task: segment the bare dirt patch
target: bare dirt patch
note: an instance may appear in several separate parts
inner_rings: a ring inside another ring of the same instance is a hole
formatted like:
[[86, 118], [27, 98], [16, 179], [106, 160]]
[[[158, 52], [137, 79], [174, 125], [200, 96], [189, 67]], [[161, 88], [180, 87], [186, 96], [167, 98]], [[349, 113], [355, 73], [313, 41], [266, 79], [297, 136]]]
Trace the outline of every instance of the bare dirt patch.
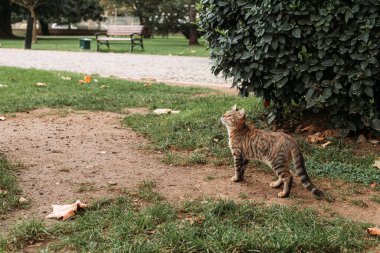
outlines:
[[[333, 202], [315, 200], [296, 180], [292, 192], [292, 197], [288, 199], [280, 199], [276, 197], [278, 189], [269, 188], [269, 183], [273, 178], [272, 174], [255, 171], [251, 165], [247, 173], [246, 181], [242, 183], [231, 183], [229, 179], [233, 174], [232, 168], [205, 166], [171, 166], [161, 163], [163, 155], [143, 148], [149, 142], [131, 130], [121, 125], [121, 119], [124, 115], [107, 112], [97, 112], [45, 109], [39, 109], [26, 113], [18, 113], [4, 121], [0, 122], [0, 150], [11, 162], [20, 162], [25, 168], [16, 173], [24, 196], [32, 201], [28, 210], [18, 210], [9, 214], [0, 221], [2, 229], [21, 219], [33, 217], [42, 218], [51, 210], [50, 204], [62, 204], [79, 199], [83, 202], [90, 203], [96, 199], [122, 194], [125, 189], [134, 189], [142, 180], [154, 180], [157, 184], [157, 191], [170, 201], [177, 202], [186, 199], [209, 197], [215, 198], [246, 199], [265, 202], [269, 204], [291, 204], [314, 208], [325, 215], [334, 216], [338, 214], [357, 220], [380, 224], [380, 205], [367, 200], [371, 196], [380, 194], [366, 189], [355, 195], [351, 195], [344, 199], [339, 196], [345, 193], [347, 187], [339, 186], [328, 180], [314, 180], [322, 189], [337, 197]], [[350, 198], [361, 198], [369, 205], [365, 208], [350, 204]]]

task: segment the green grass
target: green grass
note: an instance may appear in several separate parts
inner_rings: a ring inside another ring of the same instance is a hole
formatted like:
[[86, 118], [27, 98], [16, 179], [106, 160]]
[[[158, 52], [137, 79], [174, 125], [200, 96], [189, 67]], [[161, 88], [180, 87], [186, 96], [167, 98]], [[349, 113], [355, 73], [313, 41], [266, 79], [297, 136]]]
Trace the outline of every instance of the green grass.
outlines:
[[162, 200], [162, 196], [161, 196], [156, 192], [154, 190], [155, 186], [156, 188], [156, 183], [153, 181], [147, 180], [142, 182], [141, 182], [138, 188], [138, 190], [137, 194], [141, 200], [148, 201], [157, 201]]
[[352, 200], [350, 201], [352, 205], [359, 206], [357, 207], [367, 208], [369, 207], [367, 203], [362, 200]]
[[380, 196], [372, 196], [368, 199], [375, 203], [380, 204]]
[[[0, 113], [13, 113], [19, 111], [24, 111], [40, 107], [50, 107], [59, 108], [70, 107], [74, 109], [101, 110], [120, 112], [127, 107], [170, 108], [176, 110], [180, 110], [180, 114], [162, 115], [130, 115], [123, 120], [124, 124], [143, 134], [152, 140], [154, 149], [164, 151], [167, 155], [164, 161], [170, 164], [185, 164], [192, 165], [197, 164], [212, 163], [216, 165], [231, 165], [232, 159], [227, 143], [227, 133], [225, 127], [220, 124], [220, 116], [234, 104], [245, 108], [249, 116], [248, 119], [261, 128], [266, 128], [265, 113], [261, 100], [252, 96], [244, 99], [233, 96], [221, 95], [211, 95], [211, 90], [203, 88], [185, 87], [175, 87], [158, 84], [146, 87], [139, 83], [116, 79], [98, 78], [99, 81], [89, 84], [79, 85], [76, 80], [83, 79], [82, 75], [70, 73], [24, 70], [2, 67], [0, 71], [0, 84], [7, 84], [7, 88], [0, 88]], [[354, 145], [341, 144], [341, 141], [336, 141], [326, 149], [313, 145], [307, 144], [302, 138], [300, 142], [304, 151], [308, 170], [312, 176], [333, 178], [366, 185], [375, 182], [380, 183], [380, 171], [372, 166], [376, 154], [367, 154], [363, 156], [353, 155]], [[36, 82], [45, 82], [47, 87], [35, 87]], [[69, 76], [73, 80], [63, 80], [60, 76]]]
[[9, 244], [8, 247], [22, 248], [28, 242], [33, 241], [40, 242], [45, 240], [46, 251], [104, 252], [335, 252], [361, 252], [376, 243], [376, 239], [366, 239], [365, 229], [369, 224], [356, 223], [340, 218], [329, 220], [319, 216], [311, 210], [300, 210], [296, 208], [275, 205], [270, 207], [263, 204], [246, 202], [238, 204], [231, 201], [196, 201], [188, 202], [176, 207], [164, 202], [160, 201], [142, 208], [127, 196], [94, 203], [86, 211], [82, 212], [69, 222], [61, 223], [51, 226], [44, 225], [34, 220], [17, 225], [10, 235], [15, 240], [16, 244]]
[[11, 232], [14, 246], [17, 248], [22, 248], [32, 241], [36, 242], [41, 241], [48, 237], [49, 234], [42, 220], [33, 219], [29, 221], [20, 222], [13, 227]]
[[373, 165], [376, 154], [368, 153], [362, 156], [353, 155], [354, 145], [338, 145], [340, 144], [333, 145], [326, 149], [320, 148], [309, 144], [303, 143], [306, 163], [307, 168], [312, 172], [311, 174], [321, 177], [327, 177], [337, 179], [341, 179], [345, 181], [368, 185], [375, 182], [380, 184], [380, 170], [373, 167]]
[[[72, 73], [40, 71], [38, 70], [27, 70], [15, 68], [2, 67], [0, 70], [0, 83], [9, 86], [5, 88], [0, 88], [0, 113], [11, 113], [21, 111], [25, 111], [40, 107], [48, 107], [57, 108], [70, 107], [74, 109], [101, 110], [118, 112], [127, 107], [146, 107], [150, 109], [154, 109], [160, 107], [176, 108], [180, 106], [185, 108], [184, 101], [191, 100], [193, 96], [210, 93], [209, 89], [193, 87], [173, 87], [160, 84], [155, 84], [145, 88], [142, 83], [130, 82], [119, 79], [111, 79], [95, 77], [99, 81], [86, 84], [79, 85], [78, 80], [83, 79], [83, 75]], [[44, 87], [38, 87], [34, 84], [41, 82], [48, 84]], [[71, 77], [72, 80], [63, 80], [62, 76], [67, 77]]]
[[[14, 175], [14, 171], [16, 167], [9, 164], [5, 158], [1, 154], [0, 157], [0, 212], [0, 216], [5, 213], [17, 207], [21, 207], [18, 200], [19, 198], [20, 190], [17, 183], [16, 179]], [[1, 239], [0, 244], [1, 245]]]
[[[257, 250], [263, 252], [360, 252], [376, 243], [376, 239], [368, 239], [365, 235], [366, 224], [356, 223], [340, 218], [330, 220], [319, 216], [313, 211], [281, 206], [267, 206], [262, 204], [245, 202], [237, 204], [231, 201], [200, 201], [188, 202], [178, 206], [173, 206], [163, 201], [161, 196], [154, 191], [155, 185], [154, 181], [142, 181], [136, 193], [122, 197], [97, 202], [68, 222], [63, 222], [48, 226], [38, 220], [26, 221], [15, 226], [7, 238], [0, 237], [0, 252], [22, 248], [32, 242], [43, 242], [46, 251], [111, 252], [225, 252]], [[15, 112], [44, 107], [102, 110], [119, 112], [128, 107], [169, 108], [180, 110], [180, 114], [164, 115], [128, 115], [123, 122], [152, 140], [154, 148], [166, 152], [168, 161], [189, 164], [203, 163], [230, 164], [232, 159], [227, 144], [227, 134], [225, 129], [219, 122], [219, 117], [235, 103], [247, 109], [249, 119], [262, 128], [268, 127], [262, 118], [265, 113], [260, 100], [253, 97], [242, 99], [230, 96], [210, 95], [211, 91], [203, 88], [173, 87], [160, 84], [145, 87], [140, 83], [116, 79], [96, 78], [100, 81], [80, 86], [77, 82], [83, 75], [69, 73], [38, 71], [1, 67], [0, 72], [0, 83], [8, 86], [0, 89], [0, 114], [7, 113], [10, 117]], [[374, 155], [353, 156], [353, 146], [335, 143], [325, 149], [300, 141], [304, 150], [309, 171], [315, 176], [334, 178], [365, 184], [380, 181], [380, 171], [372, 167]], [[0, 158], [0, 186], [13, 193], [7, 196], [17, 196], [18, 192], [11, 168], [4, 158]], [[16, 197], [12, 200], [2, 199], [2, 203], [6, 203], [7, 210], [15, 204]], [[36, 82], [44, 82], [48, 85], [44, 87], [35, 87]], [[73, 80], [63, 80], [60, 76], [69, 76]], [[245, 195], [241, 194], [240, 198], [245, 199]]]
[[0, 252], [5, 252], [7, 245], [7, 241], [0, 233]]
[[[195, 56], [208, 57], [209, 53], [202, 39], [199, 40], [202, 45], [196, 46], [188, 46], [188, 40], [184, 37], [176, 37], [162, 38], [158, 37], [151, 39], [144, 39], [144, 50], [143, 52], [139, 46], [135, 46], [133, 54], [143, 54], [166, 55]], [[86, 36], [78, 37], [79, 36], [70, 37], [50, 37], [46, 36], [38, 39], [38, 43], [32, 45], [32, 49], [39, 50], [77, 51], [87, 51], [96, 52], [96, 41], [94, 36], [86, 37], [92, 39], [91, 44], [91, 50], [81, 50], [79, 47], [79, 39]], [[130, 43], [114, 43], [110, 45], [112, 50], [108, 50], [106, 46], [101, 47], [101, 52], [111, 52], [120, 53], [129, 52], [130, 48]], [[0, 40], [1, 46], [3, 48], [24, 48], [24, 39], [20, 39], [5, 40], [5, 39]]]

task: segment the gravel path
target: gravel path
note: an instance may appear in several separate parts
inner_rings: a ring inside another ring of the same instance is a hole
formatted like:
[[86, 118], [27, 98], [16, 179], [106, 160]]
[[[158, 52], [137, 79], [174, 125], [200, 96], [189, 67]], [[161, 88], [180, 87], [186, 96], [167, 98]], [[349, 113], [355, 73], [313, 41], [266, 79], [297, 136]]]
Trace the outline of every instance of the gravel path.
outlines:
[[98, 74], [102, 76], [114, 76], [128, 79], [139, 80], [143, 78], [152, 79], [164, 82], [206, 85], [213, 85], [230, 87], [231, 81], [226, 82], [223, 78], [214, 76], [211, 72], [211, 60], [207, 58], [199, 57], [167, 56], [155, 55], [141, 55], [125, 53], [124, 54], [114, 53], [74, 52], [50, 51], [40, 50], [4, 49], [0, 49], [0, 66], [12, 66], [16, 67], [66, 71], [76, 72], [88, 74]]

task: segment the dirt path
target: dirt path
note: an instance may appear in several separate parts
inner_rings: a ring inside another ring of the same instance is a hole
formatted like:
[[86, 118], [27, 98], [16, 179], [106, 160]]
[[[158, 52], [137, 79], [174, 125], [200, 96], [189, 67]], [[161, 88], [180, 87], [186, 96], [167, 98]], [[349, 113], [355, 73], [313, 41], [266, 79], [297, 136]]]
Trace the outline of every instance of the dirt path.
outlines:
[[[349, 196], [347, 200], [341, 200], [339, 196], [344, 189], [336, 186], [327, 180], [315, 182], [338, 199], [332, 202], [316, 200], [296, 182], [292, 192], [292, 198], [280, 199], [276, 197], [278, 190], [270, 188], [268, 184], [273, 178], [271, 174], [255, 171], [250, 167], [245, 183], [233, 184], [229, 180], [233, 173], [232, 168], [203, 166], [185, 167], [170, 166], [160, 162], [164, 155], [147, 150], [143, 146], [149, 142], [129, 129], [121, 126], [121, 119], [124, 115], [106, 112], [96, 112], [44, 109], [39, 109], [26, 113], [19, 113], [0, 123], [0, 153], [4, 153], [11, 162], [19, 162], [25, 166], [17, 174], [24, 196], [32, 201], [29, 209], [16, 211], [0, 223], [0, 227], [6, 227], [19, 219], [34, 217], [42, 218], [49, 212], [51, 204], [62, 204], [78, 199], [88, 203], [100, 198], [113, 196], [125, 189], [135, 188], [142, 180], [154, 180], [157, 184], [157, 189], [168, 201], [176, 201], [191, 198], [207, 197], [241, 199], [244, 194], [251, 200], [263, 201], [267, 203], [290, 204], [316, 208], [319, 212], [329, 216], [342, 215], [353, 219], [380, 224], [380, 206], [367, 200], [371, 195], [378, 194], [364, 189], [360, 194]], [[369, 207], [363, 208], [351, 205], [349, 199], [365, 199]]]

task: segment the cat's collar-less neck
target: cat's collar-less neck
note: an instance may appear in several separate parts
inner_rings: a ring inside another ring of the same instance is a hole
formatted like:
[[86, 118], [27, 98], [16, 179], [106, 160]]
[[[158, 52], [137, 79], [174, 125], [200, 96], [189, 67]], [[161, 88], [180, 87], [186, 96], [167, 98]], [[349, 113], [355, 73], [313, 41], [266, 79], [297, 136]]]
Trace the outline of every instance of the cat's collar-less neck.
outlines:
[[246, 130], [249, 130], [249, 126], [248, 125], [244, 123], [243, 125], [236, 127], [230, 127], [228, 128], [229, 132], [238, 132]]

